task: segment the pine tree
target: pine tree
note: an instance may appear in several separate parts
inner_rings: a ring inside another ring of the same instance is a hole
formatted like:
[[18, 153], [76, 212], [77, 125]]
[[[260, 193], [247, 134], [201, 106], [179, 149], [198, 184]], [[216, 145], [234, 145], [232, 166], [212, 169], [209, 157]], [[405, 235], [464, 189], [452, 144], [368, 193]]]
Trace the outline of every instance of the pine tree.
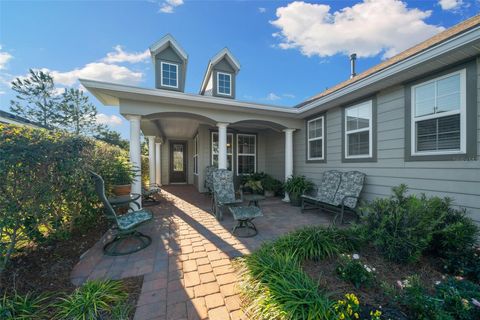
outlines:
[[90, 102], [88, 98], [81, 90], [71, 88], [65, 90], [61, 97], [62, 101], [59, 105], [59, 114], [56, 120], [57, 125], [77, 135], [86, 135], [94, 133], [97, 129], [98, 125], [96, 122], [97, 110], [95, 106]]
[[112, 130], [105, 126], [99, 126], [97, 132], [94, 136], [97, 139], [101, 140], [110, 144], [116, 145], [124, 149], [128, 150], [129, 146], [129, 142], [126, 140], [121, 138], [121, 134], [116, 131]]
[[56, 119], [58, 114], [58, 104], [59, 98], [56, 94], [53, 78], [48, 72], [44, 72], [40, 70], [35, 70], [29, 69], [30, 75], [26, 78], [16, 78], [12, 83], [12, 88], [16, 93], [17, 101], [11, 101], [10, 109], [12, 112], [29, 120], [40, 124], [47, 128], [54, 128]]

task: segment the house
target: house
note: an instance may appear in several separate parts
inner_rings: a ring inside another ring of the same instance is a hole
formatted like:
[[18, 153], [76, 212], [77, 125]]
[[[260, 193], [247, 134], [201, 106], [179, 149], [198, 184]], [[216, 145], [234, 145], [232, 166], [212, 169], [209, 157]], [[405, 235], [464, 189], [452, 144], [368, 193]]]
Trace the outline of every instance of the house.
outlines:
[[34, 128], [43, 128], [43, 126], [37, 123], [31, 121], [25, 118], [2, 110], [0, 110], [0, 123], [9, 124], [19, 125], [24, 126], [28, 126]]
[[[305, 175], [317, 182], [325, 170], [358, 170], [367, 173], [366, 186], [362, 195], [366, 200], [389, 195], [391, 187], [405, 182], [412, 192], [452, 197], [455, 204], [467, 208], [473, 219], [480, 223], [480, 97], [479, 93], [480, 43], [480, 16], [475, 16], [295, 106], [290, 108], [240, 101], [235, 98], [236, 77], [240, 70], [240, 63], [229, 49], [223, 49], [210, 60], [198, 94], [184, 93], [188, 56], [172, 35], [167, 35], [150, 48], [156, 76], [156, 88], [143, 88], [81, 79], [82, 84], [105, 105], [118, 107], [120, 112], [130, 121], [130, 150], [133, 164], [140, 165], [140, 130], [149, 140], [150, 179], [162, 184], [183, 183], [194, 184], [200, 192], [204, 191], [204, 169], [208, 165], [231, 169], [236, 177], [246, 174], [263, 171], [283, 180], [292, 174]], [[140, 192], [140, 184], [138, 180], [133, 186], [133, 192]]]

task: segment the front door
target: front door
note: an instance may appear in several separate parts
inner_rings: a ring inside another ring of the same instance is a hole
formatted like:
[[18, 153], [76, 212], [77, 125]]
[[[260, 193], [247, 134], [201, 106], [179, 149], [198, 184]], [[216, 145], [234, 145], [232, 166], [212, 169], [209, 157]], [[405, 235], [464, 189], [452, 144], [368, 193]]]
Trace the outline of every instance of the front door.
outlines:
[[170, 183], [187, 183], [186, 169], [187, 170], [186, 160], [187, 158], [186, 154], [187, 150], [185, 142], [170, 142]]

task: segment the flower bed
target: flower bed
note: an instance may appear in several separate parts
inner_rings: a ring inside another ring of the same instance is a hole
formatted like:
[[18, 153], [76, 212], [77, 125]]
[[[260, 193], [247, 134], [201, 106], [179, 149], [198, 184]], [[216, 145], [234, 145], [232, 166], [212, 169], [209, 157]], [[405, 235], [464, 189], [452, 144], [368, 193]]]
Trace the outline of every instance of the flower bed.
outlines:
[[[238, 259], [237, 264], [241, 274], [240, 286], [247, 313], [251, 319], [473, 319], [480, 318], [480, 288], [478, 281], [479, 256], [475, 243], [479, 230], [463, 211], [452, 209], [448, 199], [406, 196], [406, 186], [394, 187], [394, 195], [389, 199], [379, 199], [364, 208], [365, 216], [362, 224], [343, 229], [310, 227], [294, 232], [262, 247], [251, 255]], [[461, 256], [461, 263], [455, 258]]]

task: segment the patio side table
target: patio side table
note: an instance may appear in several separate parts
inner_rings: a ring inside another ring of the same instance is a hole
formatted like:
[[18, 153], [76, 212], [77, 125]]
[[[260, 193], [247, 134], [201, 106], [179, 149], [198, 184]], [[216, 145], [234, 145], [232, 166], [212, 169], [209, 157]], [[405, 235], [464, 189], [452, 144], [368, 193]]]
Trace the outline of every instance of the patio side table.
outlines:
[[[260, 208], [255, 206], [241, 206], [237, 207], [229, 207], [229, 209], [237, 223], [233, 228], [232, 233], [240, 237], [251, 237], [256, 236], [258, 232], [255, 226], [252, 222], [254, 218], [258, 217], [263, 216], [263, 214]], [[240, 229], [245, 229], [244, 233], [235, 233]]]
[[246, 201], [248, 201], [248, 205], [251, 206], [252, 204], [256, 207], [260, 207], [259, 205], [259, 201], [264, 200], [265, 200], [265, 196], [258, 194], [246, 194], [248, 195], [244, 195], [243, 198]]

